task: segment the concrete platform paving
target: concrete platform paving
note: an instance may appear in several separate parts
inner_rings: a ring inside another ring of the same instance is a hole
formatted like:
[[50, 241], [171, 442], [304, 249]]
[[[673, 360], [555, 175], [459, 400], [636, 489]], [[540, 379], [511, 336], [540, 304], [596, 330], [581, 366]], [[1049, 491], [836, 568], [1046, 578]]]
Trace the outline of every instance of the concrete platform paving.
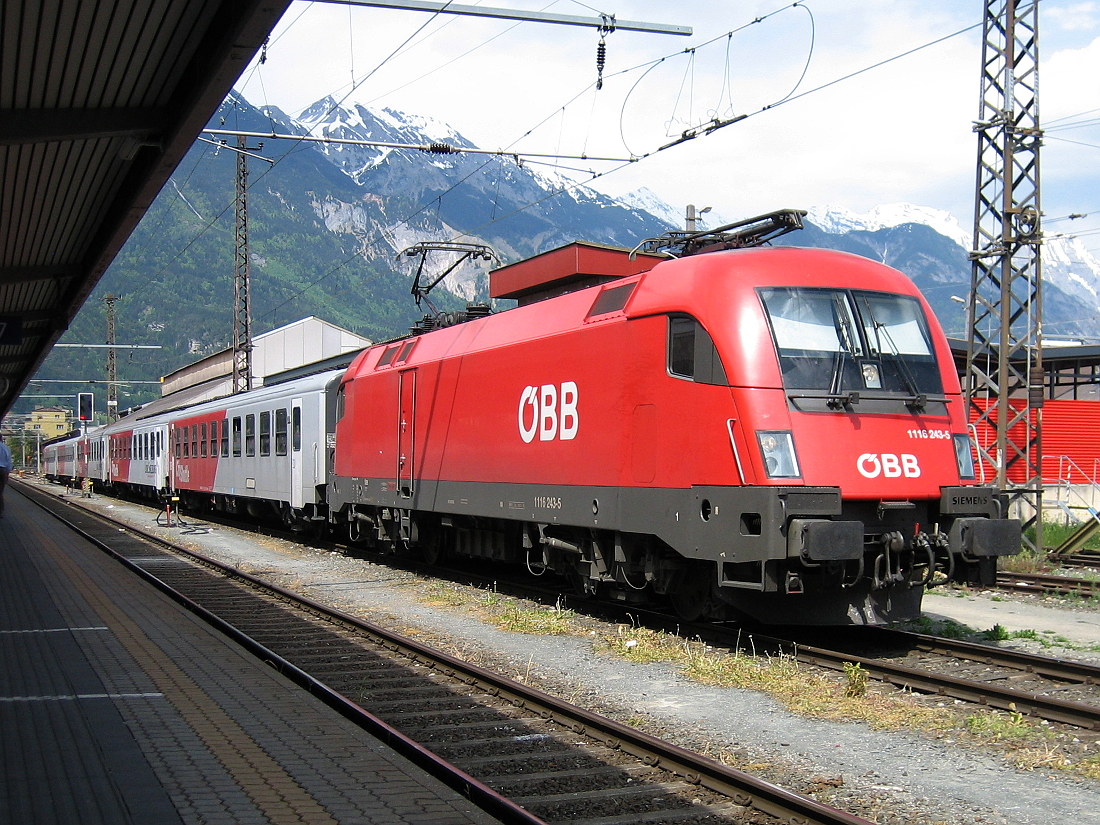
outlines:
[[420, 823], [442, 825], [497, 822], [493, 818], [259, 662], [82, 539], [54, 522], [9, 486], [6, 515], [0, 527], [0, 821], [19, 823], [305, 823]]

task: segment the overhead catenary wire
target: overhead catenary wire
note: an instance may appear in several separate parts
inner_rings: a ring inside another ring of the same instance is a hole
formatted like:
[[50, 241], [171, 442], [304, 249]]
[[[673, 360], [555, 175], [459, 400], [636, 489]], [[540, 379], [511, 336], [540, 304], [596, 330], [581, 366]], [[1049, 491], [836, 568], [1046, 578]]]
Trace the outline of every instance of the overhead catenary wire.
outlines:
[[[492, 221], [459, 234], [455, 238], [466, 237], [483, 230], [488, 226], [574, 189], [611, 174], [634, 162], [648, 158], [679, 144], [748, 118], [822, 90], [972, 30], [981, 24], [967, 27], [848, 74], [798, 94], [791, 93], [777, 101], [750, 112], [724, 119], [716, 117], [694, 129], [685, 130], [677, 139], [644, 153], [631, 153], [631, 158], [609, 169], [599, 172], [588, 170], [589, 177], [550, 190], [544, 195], [505, 214], [497, 215]], [[366, 249], [380, 242], [380, 238], [362, 239], [362, 247], [312, 283], [302, 289], [293, 297], [281, 303], [268, 314], [276, 313], [289, 302], [295, 300], [360, 255]], [[808, 12], [803, 3], [796, 2], [759, 17], [739, 28], [723, 34], [692, 48], [697, 49], [723, 39], [729, 40], [731, 35], [783, 11], [801, 6]], [[637, 66], [606, 75], [605, 79], [644, 68], [648, 71], [665, 60], [688, 51], [684, 50], [674, 54], [641, 63]], [[432, 202], [436, 201], [485, 168], [488, 161], [449, 187], [443, 194], [433, 193]], [[512, 145], [530, 134], [551, 118], [562, 113], [566, 106], [558, 106], [545, 118], [514, 141]], [[360, 85], [397, 53], [424, 28], [423, 26], [360, 81]], [[426, 203], [410, 211], [408, 215], [398, 221], [398, 225], [406, 224], [432, 204]], [[589, 84], [572, 98], [572, 102], [592, 90], [593, 84]], [[298, 148], [294, 146], [281, 156], [280, 161]], [[510, 155], [521, 154], [514, 151], [497, 151], [501, 154]], [[795, 89], [801, 84], [806, 74], [805, 67]], [[254, 179], [253, 185], [268, 172]], [[330, 111], [343, 103], [339, 101]]]
[[[793, 101], [833, 86], [877, 68], [959, 36], [980, 27], [980, 23], [966, 27], [865, 67], [796, 95], [790, 94], [776, 102], [765, 106], [753, 112], [739, 115], [723, 121], [715, 120], [694, 131], [688, 131], [675, 140], [643, 154], [631, 154], [631, 160], [619, 164], [602, 172], [593, 172], [586, 180], [569, 183], [505, 214], [495, 216], [492, 220], [453, 236], [453, 240], [465, 237], [473, 237], [488, 227], [560, 195], [614, 173], [631, 164], [646, 159], [687, 141]], [[629, 69], [625, 69], [614, 74], [624, 74], [646, 67], [647, 72], [667, 59], [688, 51], [686, 50], [645, 62]], [[300, 291], [292, 301], [316, 286], [356, 257], [358, 252]], [[783, 11], [804, 4], [795, 3], [758, 18], [731, 32], [735, 33]], [[527, 135], [558, 113], [560, 106], [525, 134]], [[592, 90], [593, 84], [589, 84], [572, 98], [571, 102]], [[708, 45], [726, 37], [727, 33], [711, 39], [702, 45]], [[425, 205], [401, 222], [406, 222], [424, 209]], [[275, 312], [288, 304], [289, 300], [275, 308]]]

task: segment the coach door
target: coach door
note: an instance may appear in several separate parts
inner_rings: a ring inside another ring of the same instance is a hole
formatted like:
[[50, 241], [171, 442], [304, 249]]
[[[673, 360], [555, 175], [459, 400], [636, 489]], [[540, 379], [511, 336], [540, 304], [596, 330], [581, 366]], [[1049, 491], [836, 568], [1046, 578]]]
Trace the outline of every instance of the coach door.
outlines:
[[400, 390], [400, 402], [398, 422], [397, 488], [401, 497], [412, 497], [414, 490], [415, 427], [416, 374], [417, 370], [413, 368], [399, 372]]
[[302, 398], [293, 398], [292, 403], [290, 429], [291, 483], [291, 499], [290, 503], [293, 508], [299, 509], [304, 506], [303, 481], [302, 418]]

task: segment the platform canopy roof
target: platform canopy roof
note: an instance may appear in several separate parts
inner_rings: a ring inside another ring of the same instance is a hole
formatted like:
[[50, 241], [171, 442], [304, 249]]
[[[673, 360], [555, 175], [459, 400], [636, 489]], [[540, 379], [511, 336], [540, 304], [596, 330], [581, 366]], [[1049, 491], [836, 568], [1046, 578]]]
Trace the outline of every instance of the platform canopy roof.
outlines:
[[5, 414], [69, 324], [186, 152], [289, 5], [289, 0], [4, 0], [0, 6], [0, 415]]

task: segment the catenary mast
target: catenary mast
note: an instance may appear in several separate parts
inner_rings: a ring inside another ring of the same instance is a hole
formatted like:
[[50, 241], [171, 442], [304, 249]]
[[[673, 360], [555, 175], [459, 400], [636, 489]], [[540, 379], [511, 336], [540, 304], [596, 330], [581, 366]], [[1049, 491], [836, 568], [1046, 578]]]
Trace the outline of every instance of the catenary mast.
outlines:
[[980, 113], [974, 128], [979, 137], [971, 285], [968, 303], [968, 345], [965, 386], [967, 411], [978, 433], [980, 465], [994, 470], [997, 486], [1009, 493], [1010, 504], [1020, 507], [1025, 523], [1034, 524], [1036, 546], [1041, 547], [1041, 418], [1044, 393], [1041, 335], [1042, 288], [1040, 254], [1040, 148], [1042, 139], [1038, 107], [1038, 2], [1034, 0], [985, 0]]

